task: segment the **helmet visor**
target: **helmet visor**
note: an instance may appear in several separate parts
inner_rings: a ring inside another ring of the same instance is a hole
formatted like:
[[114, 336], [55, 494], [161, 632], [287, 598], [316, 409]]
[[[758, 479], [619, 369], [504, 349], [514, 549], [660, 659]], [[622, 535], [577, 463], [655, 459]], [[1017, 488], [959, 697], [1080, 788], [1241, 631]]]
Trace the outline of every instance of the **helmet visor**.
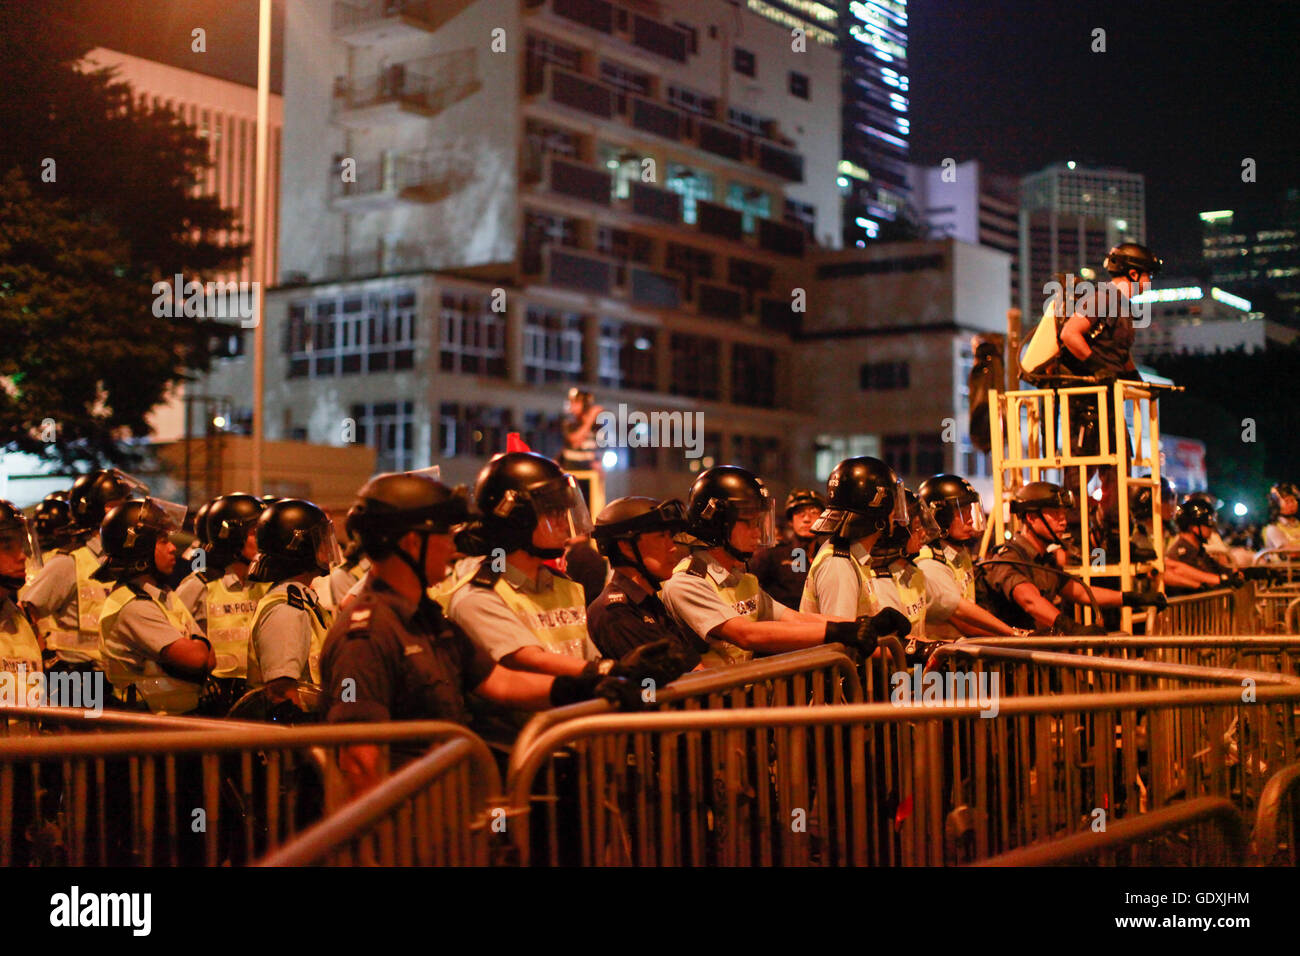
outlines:
[[441, 470], [439, 464], [421, 469], [413, 470], [406, 472], [408, 474], [435, 481], [441, 483]]
[[[893, 501], [889, 519], [891, 523], [906, 528], [910, 523], [908, 515], [905, 492], [905, 488], [901, 479], [895, 479], [892, 489]], [[887, 493], [891, 490], [886, 488]]]
[[911, 530], [913, 534], [919, 534], [925, 542], [930, 542], [941, 536], [941, 531], [932, 506], [927, 502], [917, 500], [916, 509], [911, 524]]
[[7, 522], [0, 530], [0, 554], [24, 562], [29, 579], [41, 570], [42, 564], [41, 550], [36, 537], [33, 523], [20, 513], [15, 521]]
[[581, 489], [572, 475], [566, 474], [560, 478], [531, 489], [529, 493], [539, 525], [544, 525], [557, 533], [562, 530], [570, 540], [593, 531], [593, 524]]
[[757, 532], [758, 539], [755, 547], [764, 548], [775, 546], [776, 542], [775, 500], [767, 496], [761, 504], [742, 504], [737, 509], [737, 523], [746, 523]]
[[312, 553], [318, 571], [323, 575], [336, 565], [342, 563], [343, 558], [339, 544], [331, 523], [326, 521], [307, 529], [295, 530], [287, 550], [301, 554]]
[[980, 502], [977, 498], [975, 501], [966, 503], [956, 506], [955, 515], [961, 518], [975, 533], [982, 533], [986, 525], [986, 518]]

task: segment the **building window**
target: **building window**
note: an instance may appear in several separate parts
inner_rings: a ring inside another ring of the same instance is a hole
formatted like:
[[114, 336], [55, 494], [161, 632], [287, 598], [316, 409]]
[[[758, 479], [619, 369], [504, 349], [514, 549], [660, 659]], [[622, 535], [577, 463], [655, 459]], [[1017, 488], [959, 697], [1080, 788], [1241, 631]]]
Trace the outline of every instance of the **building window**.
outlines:
[[525, 67], [526, 89], [530, 95], [539, 92], [543, 89], [546, 64], [550, 63], [575, 73], [581, 73], [582, 54], [577, 48], [568, 46], [545, 37], [530, 33], [526, 39], [526, 50]]
[[[682, 449], [666, 449], [664, 453], [668, 456], [669, 467], [674, 470], [695, 473], [722, 463], [723, 440], [721, 434], [706, 430], [699, 448], [701, 453], [699, 457], [688, 457]], [[682, 412], [683, 416], [691, 414], [690, 412]], [[697, 436], [693, 440], [698, 441]]]
[[352, 294], [308, 301], [291, 303], [283, 348], [289, 359], [288, 377], [318, 378], [338, 375], [408, 370], [413, 368], [415, 355], [416, 297], [412, 290], [400, 290], [364, 295]]
[[509, 409], [472, 404], [441, 403], [439, 407], [439, 445], [441, 457], [453, 457], [461, 455], [485, 458], [505, 450], [507, 433], [514, 430], [512, 414]]
[[905, 362], [889, 362], [867, 363], [860, 366], [859, 377], [860, 388], [864, 390], [899, 390], [909, 388], [910, 375], [909, 364]]
[[732, 452], [729, 462], [738, 465], [760, 476], [767, 478], [775, 474], [784, 472], [782, 448], [781, 440], [775, 437], [734, 435], [732, 439]]
[[714, 194], [714, 183], [712, 174], [696, 170], [677, 163], [668, 163], [665, 185], [667, 189], [682, 196], [683, 223], [692, 224], [696, 222], [697, 200], [712, 201]]
[[530, 307], [527, 312], [524, 330], [524, 360], [526, 381], [531, 384], [580, 381], [582, 375], [583, 321], [579, 314]]
[[611, 320], [602, 320], [600, 327], [598, 380], [602, 386], [647, 391], [657, 391], [657, 375], [655, 342], [657, 331], [654, 327], [630, 323], [622, 323]]
[[688, 88], [672, 84], [667, 87], [667, 101], [682, 110], [711, 119], [717, 118], [717, 98]]
[[745, 233], [753, 233], [757, 230], [757, 218], [770, 218], [772, 198], [770, 194], [746, 184], [733, 182], [728, 185], [726, 205], [742, 212], [742, 228]]
[[554, 244], [575, 248], [579, 245], [577, 220], [553, 214], [525, 210], [523, 231], [524, 237], [521, 258], [525, 274], [536, 275], [542, 271], [542, 248], [547, 245]]
[[882, 458], [894, 471], [901, 478], [912, 474], [911, 435], [902, 435], [884, 435], [882, 443]]
[[674, 21], [673, 26], [687, 34], [687, 53], [694, 54], [698, 53], [698, 30], [695, 28], [681, 21]]
[[719, 366], [720, 362], [720, 345], [716, 339], [673, 332], [670, 338], [671, 368], [670, 394], [713, 400], [720, 398]]
[[786, 223], [801, 228], [809, 238], [813, 238], [816, 221], [816, 211], [814, 205], [793, 200], [786, 198], [783, 218]]
[[917, 437], [916, 454], [916, 473], [920, 475], [931, 475], [945, 472], [945, 455], [944, 444], [939, 435], [921, 435]]
[[772, 349], [736, 343], [733, 347], [732, 378], [732, 403], [770, 408], [775, 406], [776, 354]]
[[488, 297], [480, 294], [459, 294], [444, 292], [441, 299], [440, 322], [440, 369], [445, 372], [498, 377], [506, 377], [505, 341], [506, 335], [506, 315], [489, 309]]
[[810, 85], [808, 76], [792, 70], [789, 74], [789, 91], [791, 95], [806, 100], [810, 99]]
[[398, 402], [358, 404], [351, 407], [351, 415], [356, 424], [356, 443], [370, 446], [377, 451], [376, 467], [378, 471], [404, 471], [414, 466], [414, 424], [413, 403], [409, 401]]
[[651, 80], [650, 75], [616, 62], [607, 60], [601, 60], [599, 69], [601, 80], [611, 86], [644, 96], [649, 96], [651, 92]]
[[822, 434], [817, 437], [815, 445], [815, 475], [818, 482], [826, 482], [833, 468], [846, 458], [855, 457], [882, 457], [880, 437], [876, 435], [834, 435]]
[[558, 457], [564, 445], [563, 432], [563, 416], [562, 412], [548, 413], [533, 410], [524, 412], [521, 437], [532, 451], [553, 459]]
[[737, 46], [734, 50], [733, 62], [734, 70], [741, 74], [752, 78], [756, 76], [756, 60], [755, 56], [752, 52]]

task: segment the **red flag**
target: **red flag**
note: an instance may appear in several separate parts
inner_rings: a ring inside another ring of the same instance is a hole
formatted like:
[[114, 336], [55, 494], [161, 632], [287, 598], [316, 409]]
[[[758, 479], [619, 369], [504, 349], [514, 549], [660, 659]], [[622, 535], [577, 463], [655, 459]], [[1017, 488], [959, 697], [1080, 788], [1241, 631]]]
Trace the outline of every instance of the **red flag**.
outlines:
[[531, 452], [531, 448], [523, 441], [519, 433], [515, 432], [510, 432], [507, 436], [507, 443], [506, 452]]

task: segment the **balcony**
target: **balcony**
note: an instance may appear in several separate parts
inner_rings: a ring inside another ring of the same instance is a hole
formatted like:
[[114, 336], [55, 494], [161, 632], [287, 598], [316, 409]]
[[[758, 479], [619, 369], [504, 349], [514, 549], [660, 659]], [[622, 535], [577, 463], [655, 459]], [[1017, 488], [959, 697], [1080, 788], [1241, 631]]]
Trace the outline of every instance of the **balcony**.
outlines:
[[608, 207], [611, 203], [612, 177], [608, 171], [557, 156], [552, 154], [548, 159], [549, 173], [547, 180], [550, 191], [556, 194]]
[[682, 222], [682, 198], [677, 193], [638, 182], [630, 182], [629, 187], [629, 198], [628, 203], [631, 213], [675, 225]]
[[375, 161], [357, 166], [355, 181], [343, 181], [337, 163], [329, 170], [329, 193], [331, 204], [339, 211], [360, 212], [389, 208], [400, 203], [429, 203], [436, 202], [459, 190], [473, 178], [473, 169], [467, 161], [452, 161], [444, 157], [431, 157], [422, 153], [406, 154], [385, 154]]
[[745, 154], [745, 138], [740, 134], [717, 124], [701, 121], [698, 125], [698, 144], [701, 149], [737, 162], [743, 161]]
[[737, 321], [741, 319], [745, 311], [744, 298], [740, 291], [721, 286], [700, 282], [696, 294], [696, 310], [698, 315]]
[[759, 168], [793, 182], [802, 183], [804, 179], [802, 154], [782, 148], [768, 142], [758, 141], [757, 161]]
[[685, 31], [642, 15], [622, 5], [601, 0], [527, 0], [527, 10], [550, 15], [582, 28], [588, 29], [628, 44], [640, 51], [647, 52], [680, 64], [686, 62], [689, 49], [689, 34]]
[[477, 92], [482, 86], [477, 73], [477, 50], [469, 48], [391, 66], [379, 74], [354, 83], [342, 77], [336, 78], [332, 108], [332, 119], [340, 125], [354, 129], [397, 123], [408, 120], [421, 120], [434, 116]]
[[556, 68], [552, 68], [547, 71], [543, 87], [544, 95], [556, 105], [577, 111], [604, 120], [610, 120], [615, 116], [613, 91], [607, 87], [582, 76]]
[[651, 270], [633, 266], [630, 270], [630, 280], [628, 290], [628, 298], [634, 304], [653, 308], [672, 309], [679, 308], [681, 303], [681, 281], [676, 277], [655, 272]]
[[764, 297], [759, 300], [759, 323], [762, 328], [786, 334], [793, 334], [799, 330], [799, 315], [793, 309], [791, 299], [768, 298]]
[[351, 46], [364, 46], [386, 41], [428, 35], [469, 6], [474, 0], [344, 0], [335, 0], [332, 11], [332, 23], [335, 34]]
[[697, 225], [700, 232], [736, 241], [743, 241], [743, 217], [741, 212], [724, 206], [702, 200], [696, 202], [697, 218]]
[[546, 246], [543, 250], [545, 280], [549, 285], [599, 295], [610, 295], [614, 287], [614, 263], [610, 260], [558, 246]]
[[675, 141], [682, 139], [688, 127], [688, 123], [683, 121], [688, 118], [675, 109], [660, 105], [638, 96], [632, 96], [630, 121], [633, 128]]
[[804, 253], [806, 237], [804, 230], [772, 220], [758, 219], [758, 245], [762, 249], [790, 256], [801, 257]]
[[415, 243], [394, 243], [380, 245], [374, 249], [327, 256], [324, 280], [358, 279], [379, 276], [424, 271], [430, 267], [423, 248]]

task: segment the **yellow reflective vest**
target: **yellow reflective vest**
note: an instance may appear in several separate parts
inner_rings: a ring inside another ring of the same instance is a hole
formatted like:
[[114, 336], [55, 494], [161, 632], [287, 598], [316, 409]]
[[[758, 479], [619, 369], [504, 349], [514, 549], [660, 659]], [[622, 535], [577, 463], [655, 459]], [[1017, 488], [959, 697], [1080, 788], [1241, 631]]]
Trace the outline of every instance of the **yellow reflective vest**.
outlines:
[[139, 672], [105, 651], [105, 644], [114, 633], [121, 611], [133, 600], [150, 600], [159, 608], [178, 632], [178, 638], [186, 638], [203, 633], [189, 612], [172, 591], [164, 592], [166, 601], [161, 601], [138, 586], [118, 584], [103, 603], [99, 619], [100, 637], [100, 651], [107, 675], [116, 695], [129, 703], [136, 694], [145, 702], [151, 712], [163, 714], [185, 714], [198, 707], [201, 684], [166, 674], [158, 661], [148, 661], [143, 671]]
[[[757, 577], [746, 570], [733, 585], [719, 584], [713, 576], [708, 573], [708, 559], [699, 554], [692, 554], [680, 562], [674, 569], [674, 573], [688, 573], [702, 578], [715, 590], [723, 601], [741, 616], [756, 622], [760, 621], [759, 610], [759, 597], [761, 590]], [[710, 647], [700, 658], [705, 668], [748, 662], [754, 658], [754, 653], [733, 643], [707, 635], [700, 635]]]
[[205, 602], [207, 635], [216, 657], [216, 667], [211, 676], [219, 678], [245, 678], [247, 673], [248, 649], [254, 615], [261, 599], [269, 590], [270, 584], [258, 582], [248, 582], [238, 590], [228, 587], [224, 576], [205, 584]]
[[469, 584], [479, 587], [489, 587], [537, 638], [544, 649], [550, 652], [586, 659], [589, 637], [586, 622], [586, 606], [584, 592], [580, 584], [548, 568], [551, 574], [551, 586], [545, 590], [534, 592], [514, 588], [505, 578], [504, 574], [493, 571], [485, 558], [477, 566], [463, 565], [464, 571], [456, 579], [430, 588], [428, 594], [446, 610], [455, 591]]
[[75, 562], [78, 631], [70, 632], [61, 630], [54, 619], [42, 620], [42, 625], [49, 624], [46, 643], [48, 648], [57, 651], [60, 658], [72, 662], [101, 661], [99, 642], [100, 632], [99, 622], [111, 585], [92, 579], [91, 575], [99, 568], [101, 560], [84, 544], [68, 552]]
[[25, 613], [7, 598], [0, 602], [0, 670], [18, 675], [20, 679], [20, 686], [24, 686], [26, 674], [39, 673], [43, 670], [41, 649], [37, 635]]
[[975, 571], [972, 559], [968, 551], [964, 548], [946, 547], [940, 541], [936, 547], [923, 546], [916, 560], [931, 558], [946, 566], [952, 571], [964, 599], [974, 603], [976, 598], [975, 585]]
[[925, 638], [925, 619], [928, 600], [926, 584], [924, 573], [909, 560], [899, 559], [890, 563], [887, 568], [897, 588], [903, 613], [912, 625], [909, 638], [921, 639]]
[[855, 617], [867, 615], [872, 616], [880, 612], [882, 606], [875, 592], [873, 580], [876, 575], [853, 556], [850, 549], [846, 547], [836, 547], [833, 542], [827, 541], [818, 552], [814, 559], [804, 586], [804, 595], [801, 601], [801, 608], [811, 613], [822, 613], [816, 589], [819, 569], [829, 561], [833, 559], [847, 560], [855, 571], [859, 584]]
[[284, 588], [274, 587], [259, 599], [249, 627], [249, 639], [247, 645], [246, 672], [250, 689], [263, 686], [262, 671], [255, 638], [259, 624], [269, 610], [277, 605], [287, 603], [306, 614], [311, 630], [308, 664], [310, 682], [319, 686], [321, 682], [320, 671], [320, 657], [332, 620], [330, 612], [319, 604], [308, 585], [291, 582]]

